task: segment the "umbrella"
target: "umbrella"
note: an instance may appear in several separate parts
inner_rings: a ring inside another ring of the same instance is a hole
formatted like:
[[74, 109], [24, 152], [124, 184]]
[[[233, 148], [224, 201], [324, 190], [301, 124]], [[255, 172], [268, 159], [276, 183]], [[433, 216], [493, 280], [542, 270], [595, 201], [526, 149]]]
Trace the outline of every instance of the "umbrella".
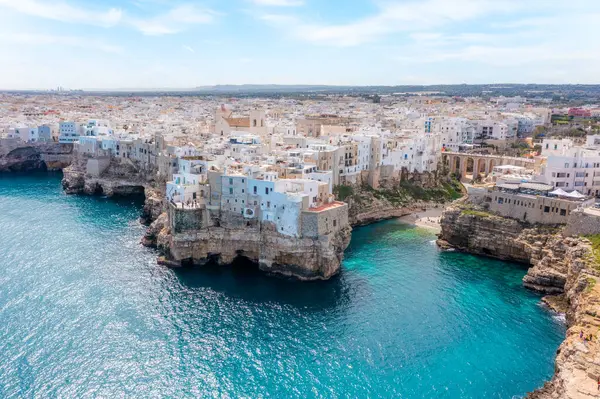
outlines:
[[585, 195], [582, 194], [575, 190], [575, 191], [572, 192], [567, 194], [566, 196], [570, 198], [575, 198], [579, 199], [581, 198], [585, 198]]
[[568, 196], [568, 193], [565, 191], [559, 188], [559, 189], [553, 191], [548, 194], [554, 195], [561, 196]]

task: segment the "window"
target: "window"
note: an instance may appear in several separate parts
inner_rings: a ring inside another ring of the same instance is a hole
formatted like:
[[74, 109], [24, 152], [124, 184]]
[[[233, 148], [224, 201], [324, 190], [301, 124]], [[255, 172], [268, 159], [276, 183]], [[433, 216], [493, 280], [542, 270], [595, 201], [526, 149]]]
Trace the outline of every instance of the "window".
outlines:
[[565, 209], [561, 209], [560, 212], [560, 216], [566, 216], [566, 211]]
[[337, 223], [337, 220], [334, 219], [333, 222], [333, 227], [336, 227]]
[[267, 194], [269, 194], [269, 190], [267, 186], [265, 189], [265, 194], [269, 195]]
[[270, 208], [270, 201], [267, 201], [267, 208]]
[[548, 213], [550, 212], [550, 208], [549, 206], [545, 206], [544, 209], [544, 213]]
[[253, 189], [253, 193], [256, 194], [257, 194], [257, 186], [254, 186]]
[[229, 188], [229, 194], [232, 195], [233, 193], [233, 188]]

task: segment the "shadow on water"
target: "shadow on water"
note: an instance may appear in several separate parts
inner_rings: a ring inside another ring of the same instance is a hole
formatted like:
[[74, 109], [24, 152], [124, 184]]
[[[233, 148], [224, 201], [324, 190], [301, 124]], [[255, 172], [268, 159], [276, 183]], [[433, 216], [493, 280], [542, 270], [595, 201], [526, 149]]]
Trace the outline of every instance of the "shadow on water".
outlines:
[[232, 264], [227, 266], [207, 265], [199, 267], [176, 269], [175, 274], [183, 286], [192, 290], [209, 289], [231, 297], [257, 304], [266, 303], [277, 303], [307, 310], [319, 311], [343, 306], [350, 301], [349, 288], [342, 273], [326, 281], [305, 282], [283, 277], [268, 275], [260, 271], [257, 264], [239, 256]]

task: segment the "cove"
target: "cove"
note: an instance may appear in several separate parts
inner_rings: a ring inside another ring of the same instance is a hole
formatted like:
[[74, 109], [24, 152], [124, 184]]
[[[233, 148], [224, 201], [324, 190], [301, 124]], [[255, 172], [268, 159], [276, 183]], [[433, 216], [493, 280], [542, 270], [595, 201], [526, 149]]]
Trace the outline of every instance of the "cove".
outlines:
[[61, 192], [60, 176], [43, 174], [30, 176], [0, 176], [0, 397], [261, 397], [509, 398], [523, 396], [552, 376], [554, 354], [564, 336], [564, 325], [538, 304], [540, 296], [524, 289], [520, 283], [527, 270], [522, 266], [454, 252], [440, 252], [433, 242], [435, 236], [428, 231], [390, 221], [356, 229], [340, 275], [327, 282], [302, 283], [268, 277], [243, 266], [172, 271], [156, 264], [156, 253], [138, 244], [145, 229], [137, 221], [141, 208], [140, 201], [68, 196]]

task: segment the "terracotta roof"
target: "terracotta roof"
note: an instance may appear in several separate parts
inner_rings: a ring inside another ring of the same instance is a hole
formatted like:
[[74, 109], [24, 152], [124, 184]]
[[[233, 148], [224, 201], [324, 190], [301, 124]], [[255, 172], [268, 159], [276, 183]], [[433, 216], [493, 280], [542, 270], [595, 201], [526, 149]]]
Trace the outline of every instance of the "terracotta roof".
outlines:
[[250, 126], [250, 119], [248, 118], [224, 118], [227, 123], [228, 123], [230, 127], [244, 127], [249, 128]]
[[328, 204], [322, 205], [319, 207], [313, 208], [309, 208], [308, 211], [313, 212], [320, 212], [331, 209], [339, 207], [345, 205], [345, 203], [337, 201]]

